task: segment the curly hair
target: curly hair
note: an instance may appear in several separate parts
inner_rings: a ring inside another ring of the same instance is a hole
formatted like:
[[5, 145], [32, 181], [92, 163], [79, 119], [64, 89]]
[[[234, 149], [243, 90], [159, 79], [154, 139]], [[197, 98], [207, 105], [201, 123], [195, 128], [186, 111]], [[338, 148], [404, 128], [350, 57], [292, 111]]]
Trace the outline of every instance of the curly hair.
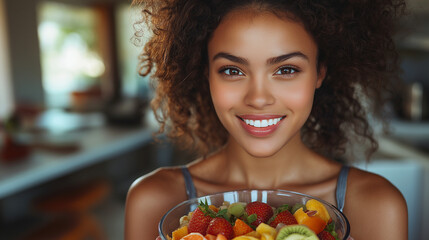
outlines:
[[[395, 81], [399, 79], [398, 58], [393, 39], [396, 20], [404, 13], [405, 3], [400, 0], [233, 0], [135, 0], [134, 3], [141, 4], [143, 19], [137, 24], [144, 24], [151, 35], [140, 57], [140, 75], [150, 75], [155, 84], [156, 94], [151, 104], [157, 119], [161, 125], [160, 132], [167, 132], [170, 137], [177, 139], [186, 146], [195, 148], [204, 155], [226, 144], [228, 134], [216, 116], [211, 98], [206, 70], [208, 65], [207, 46], [210, 37], [225, 15], [233, 10], [245, 7], [249, 7], [259, 11], [267, 11], [290, 18], [303, 24], [314, 39], [318, 47], [318, 63], [327, 67], [327, 74], [321, 87], [316, 90], [312, 111], [302, 130], [303, 141], [315, 151], [325, 156], [336, 159], [342, 158], [346, 151], [346, 145], [353, 135], [369, 140], [368, 156], [376, 150], [378, 146], [367, 118], [367, 109], [362, 100], [371, 101], [375, 115], [382, 116], [383, 106], [388, 98]], [[136, 36], [143, 36], [141, 30], [136, 32]]]

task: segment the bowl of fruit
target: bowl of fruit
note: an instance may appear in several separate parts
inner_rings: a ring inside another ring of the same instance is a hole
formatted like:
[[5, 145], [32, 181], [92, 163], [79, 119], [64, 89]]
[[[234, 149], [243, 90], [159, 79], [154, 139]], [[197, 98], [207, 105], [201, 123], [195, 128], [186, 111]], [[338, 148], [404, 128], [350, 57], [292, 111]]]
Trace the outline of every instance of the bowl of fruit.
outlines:
[[163, 216], [159, 224], [159, 235], [164, 240], [285, 240], [293, 240], [297, 239], [310, 240], [324, 239], [345, 240], [349, 237], [350, 226], [346, 216], [333, 205], [323, 200], [304, 194], [282, 190], [242, 190], [218, 193], [184, 201], [171, 209]]

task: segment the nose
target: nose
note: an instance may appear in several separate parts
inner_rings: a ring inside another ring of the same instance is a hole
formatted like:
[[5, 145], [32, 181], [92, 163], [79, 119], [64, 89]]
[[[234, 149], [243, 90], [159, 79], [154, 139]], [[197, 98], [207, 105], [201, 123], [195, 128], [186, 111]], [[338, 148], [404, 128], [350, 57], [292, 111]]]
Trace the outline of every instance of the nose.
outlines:
[[246, 105], [250, 106], [256, 109], [262, 109], [267, 106], [274, 104], [275, 100], [275, 98], [272, 93], [271, 87], [270, 86], [269, 81], [270, 80], [259, 77], [260, 78], [255, 78], [249, 79], [249, 81], [247, 85], [247, 92], [244, 100]]

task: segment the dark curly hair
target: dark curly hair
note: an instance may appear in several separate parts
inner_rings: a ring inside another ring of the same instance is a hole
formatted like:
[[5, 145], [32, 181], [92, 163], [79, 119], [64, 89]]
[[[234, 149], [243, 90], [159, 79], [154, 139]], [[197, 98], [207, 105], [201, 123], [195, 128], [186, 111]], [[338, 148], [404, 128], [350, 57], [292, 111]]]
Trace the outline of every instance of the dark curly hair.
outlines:
[[145, 31], [151, 34], [140, 57], [140, 75], [150, 75], [155, 84], [156, 95], [152, 102], [152, 107], [161, 126], [160, 132], [167, 132], [169, 136], [180, 140], [183, 145], [194, 147], [204, 155], [226, 144], [228, 134], [217, 118], [211, 99], [206, 71], [208, 65], [207, 48], [208, 40], [224, 16], [233, 10], [246, 7], [259, 11], [268, 11], [280, 16], [286, 16], [295, 21], [302, 22], [318, 46], [318, 63], [327, 67], [327, 74], [321, 87], [316, 90], [312, 112], [302, 130], [303, 140], [309, 147], [323, 155], [335, 159], [341, 159], [346, 151], [346, 146], [352, 136], [367, 140], [370, 144], [367, 157], [379, 147], [367, 119], [367, 107], [362, 100], [366, 96], [366, 102], [371, 101], [372, 110], [380, 116], [387, 99], [394, 80], [398, 80], [398, 59], [393, 39], [396, 20], [404, 13], [405, 3], [401, 0], [237, 0], [135, 0], [133, 3], [142, 5], [142, 21], [135, 26], [146, 26], [135, 33], [137, 37], [142, 37]]

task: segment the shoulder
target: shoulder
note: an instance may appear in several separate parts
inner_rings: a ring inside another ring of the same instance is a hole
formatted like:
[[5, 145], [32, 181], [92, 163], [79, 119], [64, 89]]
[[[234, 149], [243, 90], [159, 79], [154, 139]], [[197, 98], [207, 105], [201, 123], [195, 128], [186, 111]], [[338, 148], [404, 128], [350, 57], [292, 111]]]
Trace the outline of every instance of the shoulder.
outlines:
[[[149, 236], [157, 234], [157, 224], [165, 213], [170, 209], [187, 198], [182, 173], [180, 167], [170, 167], [168, 168], [160, 168], [135, 180], [131, 186], [128, 192], [125, 211], [125, 231], [126, 239], [145, 239]], [[155, 239], [155, 235], [152, 239]]]
[[180, 167], [169, 167], [167, 168], [159, 168], [135, 180], [132, 184], [129, 190], [128, 195], [129, 198], [137, 197], [141, 196], [143, 197], [149, 193], [153, 196], [161, 197], [166, 194], [170, 194], [170, 190], [178, 190], [175, 186], [182, 182], [182, 175]]
[[364, 199], [371, 200], [376, 203], [388, 204], [383, 201], [385, 200], [389, 200], [388, 202], [399, 204], [405, 203], [403, 196], [395, 186], [382, 176], [369, 172], [355, 168], [351, 168], [349, 174], [347, 194], [351, 195], [355, 199]]
[[360, 239], [359, 234], [374, 232], [373, 236], [361, 236], [367, 239], [376, 239], [378, 234], [384, 233], [378, 237], [384, 238], [391, 233], [393, 237], [385, 239], [407, 239], [407, 206], [404, 198], [398, 189], [386, 179], [379, 175], [355, 168], [351, 168], [349, 174], [349, 178], [347, 186], [347, 191], [346, 202], [344, 211], [349, 219], [351, 226], [353, 235], [356, 239]]

